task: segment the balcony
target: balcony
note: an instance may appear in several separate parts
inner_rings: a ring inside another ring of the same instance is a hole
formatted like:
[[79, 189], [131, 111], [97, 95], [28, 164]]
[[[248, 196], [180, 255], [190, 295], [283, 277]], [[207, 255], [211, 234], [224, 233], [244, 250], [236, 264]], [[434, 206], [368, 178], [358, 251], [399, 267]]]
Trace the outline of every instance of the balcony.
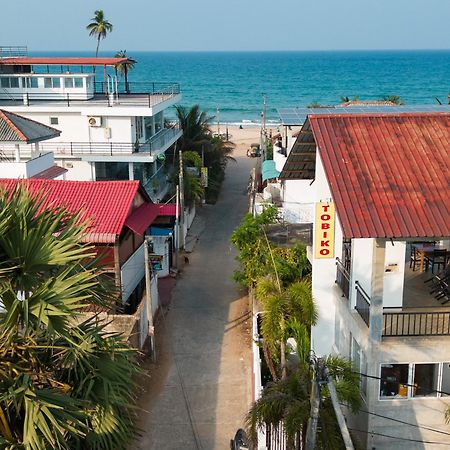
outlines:
[[[147, 162], [152, 162], [155, 156], [165, 151], [182, 136], [182, 131], [176, 126], [162, 129], [142, 144], [118, 142], [63, 142], [47, 141], [39, 143], [39, 150], [41, 153], [46, 152], [53, 152], [55, 156], [88, 157], [89, 160], [95, 160], [95, 156], [118, 156], [123, 157], [131, 155], [131, 160]], [[9, 144], [0, 144], [0, 154], [5, 158], [14, 158], [16, 146]], [[22, 158], [30, 158], [32, 155], [32, 151], [29, 145], [22, 143], [19, 147]]]
[[[438, 336], [450, 336], [450, 307], [440, 304], [430, 293], [430, 286], [424, 282], [430, 278], [430, 273], [426, 273], [414, 272], [407, 268], [405, 272], [405, 281], [402, 307], [383, 307], [382, 338], [393, 337], [415, 337]], [[355, 284], [356, 290], [356, 309], [368, 327], [370, 325], [370, 297], [356, 280]]]
[[342, 296], [349, 300], [350, 290], [350, 275], [348, 271], [344, 266], [339, 258], [336, 258], [336, 264], [337, 268], [336, 277], [336, 284], [341, 288], [342, 292]]
[[151, 108], [169, 100], [177, 101], [180, 94], [180, 83], [142, 82], [116, 82], [111, 78], [107, 83], [100, 81], [95, 81], [95, 74], [71, 73], [63, 74], [14, 74], [0, 75], [0, 103], [5, 106], [61, 106], [65, 107], [84, 106], [110, 107], [117, 106], [127, 106]]

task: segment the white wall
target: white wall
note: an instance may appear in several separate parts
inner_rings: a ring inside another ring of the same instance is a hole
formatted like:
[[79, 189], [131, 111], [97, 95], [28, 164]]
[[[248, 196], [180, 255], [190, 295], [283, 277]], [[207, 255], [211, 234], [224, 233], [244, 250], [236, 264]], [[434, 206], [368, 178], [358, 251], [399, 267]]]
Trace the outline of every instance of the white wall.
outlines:
[[405, 274], [405, 262], [406, 242], [399, 242], [397, 241], [393, 243], [386, 242], [385, 259], [385, 269], [383, 285], [383, 307], [401, 307], [403, 302], [403, 294]]
[[286, 221], [290, 223], [312, 223], [314, 218], [314, 206], [316, 186], [317, 186], [315, 182], [311, 184], [312, 180], [285, 180], [282, 184], [281, 197], [283, 208], [283, 216]]
[[67, 158], [63, 159], [59, 159], [57, 163], [68, 170], [64, 179], [68, 180], [77, 181], [95, 181], [94, 173], [94, 169], [90, 163], [86, 161], [82, 161], [74, 159]]
[[142, 244], [128, 259], [121, 267], [121, 275], [122, 297], [122, 301], [125, 302], [142, 279], [145, 275], [144, 252], [144, 244]]
[[28, 161], [22, 162], [0, 162], [0, 178], [5, 178], [9, 179], [18, 178], [29, 178], [53, 166], [54, 162], [53, 153], [45, 153]]

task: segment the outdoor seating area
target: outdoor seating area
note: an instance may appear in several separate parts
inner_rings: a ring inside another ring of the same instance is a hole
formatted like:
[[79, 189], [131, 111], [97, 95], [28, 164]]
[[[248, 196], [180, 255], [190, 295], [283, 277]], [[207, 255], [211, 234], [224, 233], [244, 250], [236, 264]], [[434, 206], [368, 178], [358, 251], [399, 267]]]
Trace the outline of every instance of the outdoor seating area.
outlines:
[[444, 270], [450, 261], [450, 251], [441, 244], [440, 244], [435, 241], [425, 241], [421, 242], [413, 242], [410, 246], [410, 264], [409, 266], [413, 271], [418, 270], [421, 272], [428, 271], [431, 267], [431, 272], [434, 273], [436, 269], [437, 271]]

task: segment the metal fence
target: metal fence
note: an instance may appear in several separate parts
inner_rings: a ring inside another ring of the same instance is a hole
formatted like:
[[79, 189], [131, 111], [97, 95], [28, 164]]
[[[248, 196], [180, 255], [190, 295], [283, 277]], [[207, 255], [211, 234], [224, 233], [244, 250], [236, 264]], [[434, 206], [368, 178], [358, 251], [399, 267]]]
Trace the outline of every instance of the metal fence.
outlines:
[[389, 311], [389, 308], [384, 308], [383, 313], [383, 328], [382, 335], [386, 337], [419, 336], [446, 336], [450, 335], [450, 311], [438, 312], [434, 312], [416, 311], [412, 312], [404, 311], [399, 312], [393, 311]]
[[337, 271], [336, 274], [336, 282], [341, 289], [343, 293], [343, 297], [344, 296], [348, 299], [349, 299], [350, 289], [350, 276], [348, 271], [344, 266], [339, 258], [336, 258]]
[[358, 281], [355, 282], [356, 294], [356, 304], [355, 309], [360, 315], [362, 319], [363, 319], [367, 326], [369, 326], [370, 320], [370, 298]]

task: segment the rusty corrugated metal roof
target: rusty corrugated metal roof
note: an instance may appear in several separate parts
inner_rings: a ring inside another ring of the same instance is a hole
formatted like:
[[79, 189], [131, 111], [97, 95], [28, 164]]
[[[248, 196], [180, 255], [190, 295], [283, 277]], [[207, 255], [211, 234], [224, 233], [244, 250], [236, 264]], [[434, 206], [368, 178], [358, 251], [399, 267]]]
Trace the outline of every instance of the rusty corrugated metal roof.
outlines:
[[53, 138], [59, 136], [61, 132], [54, 128], [33, 120], [5, 110], [0, 110], [0, 142], [25, 143], [33, 143]]
[[345, 238], [379, 238], [450, 237], [450, 113], [419, 113], [387, 114], [310, 115], [309, 120], [325, 171]]

